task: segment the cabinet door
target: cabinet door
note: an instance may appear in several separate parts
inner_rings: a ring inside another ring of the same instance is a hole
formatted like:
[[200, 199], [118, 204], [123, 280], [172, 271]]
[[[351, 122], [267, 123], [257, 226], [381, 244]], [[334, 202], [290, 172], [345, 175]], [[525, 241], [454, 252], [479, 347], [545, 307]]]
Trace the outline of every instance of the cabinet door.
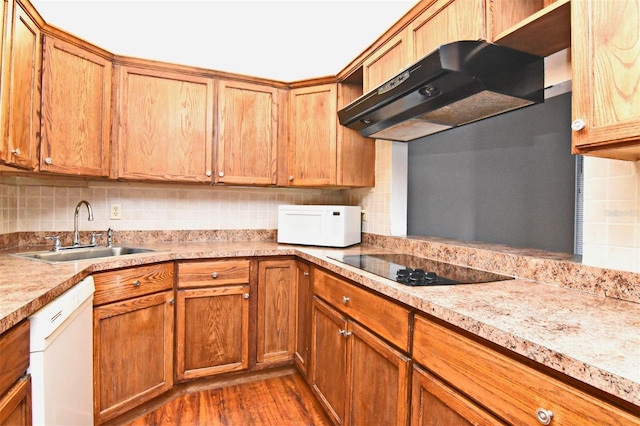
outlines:
[[484, 425], [501, 425], [505, 424], [450, 387], [422, 369], [414, 367], [412, 385], [411, 426], [434, 426], [438, 425], [459, 426]]
[[174, 323], [173, 290], [160, 293], [139, 297], [94, 308], [94, 406], [96, 423], [101, 423], [115, 417], [173, 387], [173, 363]]
[[485, 0], [438, 0], [413, 21], [408, 28], [409, 61], [413, 62], [428, 54], [443, 44], [461, 40], [477, 40], [486, 38], [485, 9]]
[[0, 144], [4, 161], [8, 164], [22, 168], [36, 170], [38, 162], [40, 93], [41, 47], [41, 33], [37, 25], [25, 11], [19, 2], [14, 2], [12, 19], [8, 22], [8, 26], [2, 74], [3, 83], [2, 92], [2, 140]]
[[0, 426], [30, 426], [32, 423], [31, 385], [31, 375], [26, 375], [17, 382], [4, 396], [0, 396]]
[[218, 132], [216, 182], [231, 184], [264, 185], [276, 184], [278, 128], [278, 90], [274, 87], [230, 81], [220, 81], [218, 85]]
[[327, 186], [336, 184], [336, 172], [337, 84], [326, 84], [317, 86], [294, 89], [290, 90], [290, 118], [287, 186]]
[[380, 339], [356, 324], [350, 322], [346, 335], [348, 339], [348, 374], [350, 410], [348, 424], [359, 425], [371, 424], [384, 425], [407, 425], [408, 419], [410, 360]]
[[342, 424], [345, 420], [345, 414], [347, 410], [347, 369], [346, 350], [347, 340], [344, 335], [347, 327], [346, 320], [336, 311], [314, 297], [312, 315], [311, 384], [314, 392], [330, 417], [335, 424]]
[[181, 290], [177, 292], [176, 335], [176, 374], [178, 380], [185, 380], [248, 368], [249, 348], [249, 285], [236, 285], [219, 287]]
[[365, 93], [375, 88], [397, 74], [411, 62], [409, 55], [409, 49], [406, 37], [406, 33], [403, 31], [392, 38], [363, 62], [363, 89]]
[[210, 182], [212, 174], [213, 126], [213, 79], [180, 73], [123, 66], [119, 70], [119, 94], [117, 132], [117, 177], [126, 179], [176, 181], [189, 181]]
[[[375, 186], [375, 140], [362, 137], [359, 132], [344, 126], [338, 126], [337, 141], [337, 156], [336, 177], [338, 186], [351, 187], [371, 187]], [[338, 84], [338, 108], [344, 107], [362, 95], [362, 85]]]
[[112, 65], [110, 60], [60, 40], [45, 35], [43, 51], [42, 112], [41, 123], [42, 133], [40, 163], [40, 171], [77, 175], [94, 176], [108, 176], [110, 155], [111, 107], [111, 89]]
[[310, 268], [308, 264], [300, 261], [296, 261], [297, 287], [297, 325], [295, 349], [295, 360], [296, 364], [305, 377], [308, 377], [311, 334], [311, 323], [313, 292], [310, 276]]
[[286, 260], [268, 260], [259, 262], [257, 332], [257, 363], [267, 363], [291, 360], [295, 349], [296, 327], [296, 264], [294, 259]]
[[[606, 157], [633, 160], [640, 160], [640, 87], [637, 83], [640, 78], [640, 68], [635, 64], [640, 54], [640, 40], [637, 35], [640, 24], [640, 4], [636, 1], [597, 1], [577, 0], [571, 2], [573, 83], [572, 112], [575, 126], [572, 140], [575, 153], [589, 153]], [[581, 120], [585, 126], [578, 125], [574, 120]]]

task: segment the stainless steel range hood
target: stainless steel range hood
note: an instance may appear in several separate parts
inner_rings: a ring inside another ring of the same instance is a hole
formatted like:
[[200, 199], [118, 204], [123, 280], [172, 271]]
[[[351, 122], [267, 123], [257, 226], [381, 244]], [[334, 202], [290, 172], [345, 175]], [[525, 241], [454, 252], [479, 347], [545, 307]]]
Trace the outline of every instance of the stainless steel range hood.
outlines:
[[362, 96], [338, 112], [340, 124], [359, 131], [365, 137], [407, 142], [418, 138], [533, 104], [544, 102], [544, 58], [483, 41], [460, 41], [441, 46], [377, 88]]

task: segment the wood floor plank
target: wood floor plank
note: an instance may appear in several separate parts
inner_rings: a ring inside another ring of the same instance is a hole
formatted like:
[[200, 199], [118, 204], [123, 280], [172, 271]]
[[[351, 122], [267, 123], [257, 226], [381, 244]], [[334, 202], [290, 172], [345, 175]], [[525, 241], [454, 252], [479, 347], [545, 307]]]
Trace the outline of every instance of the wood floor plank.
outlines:
[[322, 426], [331, 424], [306, 384], [299, 374], [290, 374], [247, 383], [183, 394], [153, 411], [125, 424], [129, 426], [194, 426], [198, 425], [215, 426], [273, 425], [278, 426], [318, 425]]

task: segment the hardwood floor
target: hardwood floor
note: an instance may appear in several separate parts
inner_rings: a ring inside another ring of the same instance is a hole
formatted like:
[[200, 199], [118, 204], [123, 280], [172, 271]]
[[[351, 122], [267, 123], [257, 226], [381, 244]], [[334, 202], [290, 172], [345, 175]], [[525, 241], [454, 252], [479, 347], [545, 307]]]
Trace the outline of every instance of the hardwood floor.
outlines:
[[177, 396], [172, 400], [155, 409], [132, 420], [130, 419], [119, 424], [130, 426], [169, 425], [231, 425], [235, 426], [248, 425], [272, 425], [276, 426], [293, 425], [327, 425], [331, 424], [305, 382], [298, 373], [284, 375], [212, 389], [189, 392]]

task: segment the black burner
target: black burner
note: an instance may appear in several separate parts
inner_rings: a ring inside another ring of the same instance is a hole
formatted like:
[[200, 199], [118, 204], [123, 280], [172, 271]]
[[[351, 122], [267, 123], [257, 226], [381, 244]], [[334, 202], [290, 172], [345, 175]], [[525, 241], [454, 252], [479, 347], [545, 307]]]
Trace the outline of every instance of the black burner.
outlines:
[[368, 255], [348, 255], [332, 257], [336, 260], [409, 286], [431, 286], [478, 283], [513, 279], [505, 276], [461, 266], [405, 254], [370, 254]]
[[411, 286], [440, 285], [456, 284], [457, 282], [446, 278], [440, 277], [434, 272], [426, 272], [422, 269], [418, 268], [414, 269], [410, 268], [397, 269], [395, 280], [398, 282]]

